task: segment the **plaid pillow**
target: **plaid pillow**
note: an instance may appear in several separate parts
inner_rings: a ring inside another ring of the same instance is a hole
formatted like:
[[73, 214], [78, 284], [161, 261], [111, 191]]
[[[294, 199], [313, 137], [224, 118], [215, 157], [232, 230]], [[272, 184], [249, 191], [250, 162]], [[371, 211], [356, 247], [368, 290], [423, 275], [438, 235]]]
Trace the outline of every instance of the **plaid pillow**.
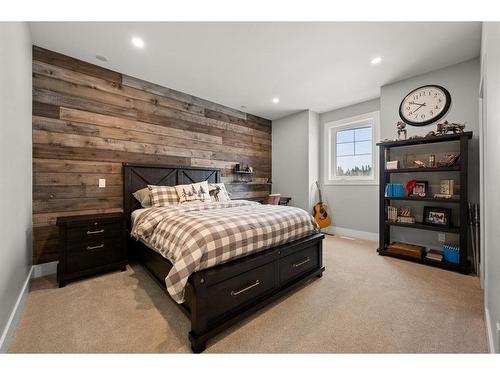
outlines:
[[176, 185], [175, 187], [180, 203], [191, 201], [212, 201], [209, 192], [209, 187], [207, 181], [203, 181], [203, 182], [185, 185]]
[[210, 195], [211, 197], [213, 202], [222, 202], [229, 201], [231, 200], [229, 194], [226, 189], [224, 183], [211, 183], [213, 184], [209, 184]]
[[175, 205], [179, 204], [179, 197], [177, 194], [175, 187], [171, 186], [160, 186], [148, 185], [148, 187], [151, 191], [151, 203], [153, 207], [161, 207], [171, 205]]

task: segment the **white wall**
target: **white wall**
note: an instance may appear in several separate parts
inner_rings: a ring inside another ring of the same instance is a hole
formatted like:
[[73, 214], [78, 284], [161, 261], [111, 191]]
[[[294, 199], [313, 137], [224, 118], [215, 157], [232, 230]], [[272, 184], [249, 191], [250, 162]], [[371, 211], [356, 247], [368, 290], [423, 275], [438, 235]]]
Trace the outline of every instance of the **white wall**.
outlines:
[[273, 193], [280, 193], [284, 196], [292, 197], [290, 205], [302, 208], [310, 213], [317, 196], [315, 187], [315, 183], [319, 178], [319, 114], [306, 110], [272, 122], [272, 187]]
[[485, 299], [487, 326], [489, 333], [490, 344], [495, 352], [500, 352], [499, 342], [500, 338], [497, 331], [497, 326], [500, 322], [500, 229], [500, 195], [498, 191], [500, 184], [500, 114], [499, 110], [500, 96], [500, 23], [488, 23], [483, 23], [482, 50], [482, 55], [483, 103], [484, 107], [483, 114], [483, 129], [484, 133], [483, 142], [484, 192], [484, 226], [485, 278]]
[[[355, 231], [367, 232], [376, 234], [378, 230], [378, 185], [322, 185], [324, 200], [328, 203], [332, 219], [332, 225], [339, 228], [346, 228]], [[323, 138], [325, 124], [331, 122], [355, 116], [380, 110], [380, 99], [375, 99], [321, 114], [320, 117], [320, 137]], [[320, 143], [320, 170], [324, 172], [324, 143], [322, 140]]]
[[27, 25], [23, 23], [0, 23], [0, 198], [0, 238], [2, 239], [0, 247], [0, 336], [0, 350], [5, 351], [15, 323], [13, 313], [25, 286], [30, 273], [32, 261], [32, 182], [31, 105], [32, 97], [31, 64], [31, 39]]

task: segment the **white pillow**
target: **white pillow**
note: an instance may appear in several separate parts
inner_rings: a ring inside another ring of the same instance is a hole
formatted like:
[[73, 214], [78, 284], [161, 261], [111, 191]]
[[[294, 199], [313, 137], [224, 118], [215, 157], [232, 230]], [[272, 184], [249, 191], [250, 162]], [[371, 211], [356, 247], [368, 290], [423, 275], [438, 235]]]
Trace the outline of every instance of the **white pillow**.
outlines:
[[191, 184], [183, 185], [176, 185], [175, 187], [177, 194], [179, 198], [179, 203], [194, 201], [212, 201], [209, 192], [209, 187], [207, 181], [203, 181], [203, 182]]
[[151, 199], [151, 192], [149, 188], [145, 186], [145, 188], [138, 190], [137, 191], [133, 193], [133, 196], [140, 202], [142, 207], [147, 208], [152, 206]]
[[212, 201], [217, 202], [231, 201], [229, 194], [226, 189], [224, 183], [210, 183], [209, 186], [210, 194]]

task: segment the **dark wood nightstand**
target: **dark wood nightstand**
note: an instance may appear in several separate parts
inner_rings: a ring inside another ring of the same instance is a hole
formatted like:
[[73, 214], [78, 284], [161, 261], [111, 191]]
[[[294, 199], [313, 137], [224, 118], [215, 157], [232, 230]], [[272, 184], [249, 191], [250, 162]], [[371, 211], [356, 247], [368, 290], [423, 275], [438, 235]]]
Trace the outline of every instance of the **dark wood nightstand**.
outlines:
[[58, 217], [57, 222], [60, 231], [59, 261], [57, 273], [57, 279], [60, 287], [64, 287], [69, 281], [85, 276], [115, 269], [125, 270], [127, 262], [125, 217], [121, 212], [111, 214], [103, 214], [63, 217]]

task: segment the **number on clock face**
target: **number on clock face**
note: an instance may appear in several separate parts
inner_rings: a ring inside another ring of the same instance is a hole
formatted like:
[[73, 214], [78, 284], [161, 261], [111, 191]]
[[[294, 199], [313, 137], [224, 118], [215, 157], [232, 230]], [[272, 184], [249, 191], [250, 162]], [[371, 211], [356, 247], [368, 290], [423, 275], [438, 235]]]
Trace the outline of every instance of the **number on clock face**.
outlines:
[[400, 117], [408, 124], [417, 126], [421, 125], [425, 125], [435, 121], [444, 116], [450, 104], [450, 96], [446, 89], [439, 86], [423, 86], [409, 93], [402, 101], [400, 107]]

